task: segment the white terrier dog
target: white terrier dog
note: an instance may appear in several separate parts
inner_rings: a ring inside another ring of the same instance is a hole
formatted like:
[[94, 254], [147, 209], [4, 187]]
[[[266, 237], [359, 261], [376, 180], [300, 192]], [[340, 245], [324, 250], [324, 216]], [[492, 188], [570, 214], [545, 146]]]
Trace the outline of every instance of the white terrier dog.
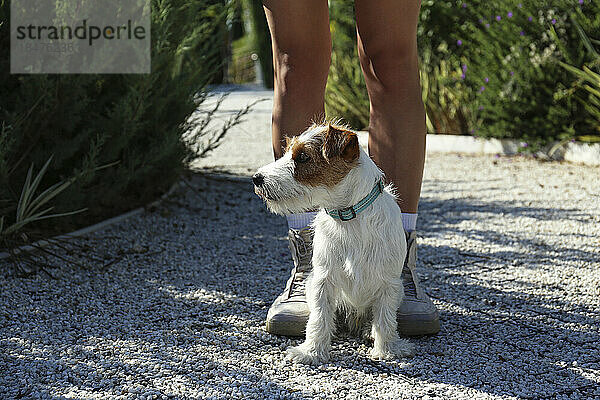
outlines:
[[310, 314], [306, 329], [306, 339], [304, 343], [288, 350], [288, 358], [297, 362], [316, 364], [327, 361], [335, 328], [336, 311], [342, 310], [355, 321], [372, 320], [370, 334], [374, 342], [371, 357], [375, 359], [388, 359], [414, 355], [414, 345], [398, 337], [396, 311], [404, 296], [401, 274], [407, 246], [401, 220], [401, 215], [392, 186], [384, 187], [382, 172], [359, 146], [357, 135], [344, 127], [315, 124], [299, 136], [288, 140], [285, 154], [282, 158], [259, 169], [253, 178], [256, 193], [263, 198], [271, 211], [280, 215], [320, 209], [313, 223], [314, 230], [312, 271], [307, 280], [306, 296]]

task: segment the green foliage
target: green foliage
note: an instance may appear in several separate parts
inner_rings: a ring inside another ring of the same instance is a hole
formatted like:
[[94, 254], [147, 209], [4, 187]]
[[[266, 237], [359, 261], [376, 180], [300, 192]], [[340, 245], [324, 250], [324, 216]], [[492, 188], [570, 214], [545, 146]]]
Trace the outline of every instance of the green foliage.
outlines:
[[427, 129], [429, 133], [464, 134], [471, 131], [476, 122], [476, 114], [473, 110], [471, 102], [473, 95], [471, 89], [462, 79], [464, 64], [457, 55], [459, 47], [453, 37], [456, 31], [464, 28], [464, 13], [463, 2], [449, 1], [426, 0], [422, 2], [417, 29], [417, 35], [420, 57], [420, 73], [422, 89], [422, 95], [427, 117]]
[[362, 129], [367, 127], [369, 123], [369, 100], [357, 53], [356, 32], [353, 3], [340, 0], [330, 0], [330, 28], [332, 36], [332, 57], [325, 97], [326, 114], [330, 118], [341, 118], [356, 129]]
[[254, 52], [258, 55], [262, 72], [265, 87], [269, 88], [273, 88], [273, 57], [269, 30], [262, 2], [258, 0], [245, 0], [244, 4], [249, 13], [252, 27], [252, 40]]
[[600, 28], [600, 21], [597, 16], [600, 12], [600, 4], [586, 1], [581, 9], [575, 2], [557, 1], [521, 2], [517, 0], [488, 1], [477, 7], [471, 3], [464, 10], [465, 20], [464, 29], [453, 36], [460, 45], [460, 55], [467, 67], [466, 80], [475, 94], [471, 105], [478, 111], [479, 124], [476, 128], [476, 134], [481, 136], [519, 139], [528, 144], [531, 150], [556, 140], [566, 139], [592, 130], [586, 110], [568, 91], [574, 79], [557, 61], [566, 60], [575, 65], [582, 65], [590, 60], [575, 26], [569, 17], [569, 12], [580, 17], [586, 14], [596, 16], [584, 20], [584, 29], [597, 32]]
[[[44, 165], [52, 154], [52, 159], [39, 176], [38, 186], [52, 187], [55, 182], [71, 183], [52, 199], [57, 214], [85, 208], [89, 211], [61, 221], [60, 230], [70, 229], [146, 203], [170, 187], [185, 166], [203, 153], [203, 149], [191, 147], [184, 137], [186, 131], [195, 128], [194, 138], [209, 134], [207, 125], [196, 119], [197, 127], [185, 123], [206, 98], [205, 89], [221, 67], [222, 37], [214, 34], [223, 26], [226, 13], [224, 3], [206, 0], [152, 0], [152, 73], [145, 75], [9, 75], [9, 1], [3, 0], [0, 4], [0, 134], [0, 213], [5, 227], [16, 223], [20, 192], [33, 190], [28, 178], [31, 173], [30, 165]], [[54, 229], [54, 223], [46, 225], [44, 229]], [[112, 167], [99, 171], [105, 164]]]
[[256, 79], [255, 62], [252, 57], [254, 50], [254, 43], [249, 35], [246, 35], [232, 42], [231, 55], [231, 60], [229, 66], [229, 71], [228, 75], [230, 83], [241, 84], [255, 81]]
[[[585, 0], [582, 5], [577, 1], [544, 0], [539, 2], [527, 2], [516, 0], [471, 1], [455, 0], [449, 1], [423, 0], [417, 32], [420, 55], [420, 73], [429, 132], [462, 134], [471, 133], [484, 137], [515, 138], [528, 143], [529, 149], [535, 149], [552, 141], [569, 139], [594, 132], [598, 125], [593, 94], [588, 91], [585, 102], [581, 101], [582, 86], [578, 92], [572, 89], [577, 77], [561, 66], [560, 61], [583, 70], [584, 65], [593, 70], [593, 53], [589, 50], [591, 42], [597, 44], [600, 27], [600, 2]], [[348, 120], [355, 127], [368, 126], [368, 99], [356, 54], [354, 15], [352, 4], [339, 0], [331, 0], [331, 24], [333, 39], [332, 65], [326, 97], [327, 114]], [[580, 35], [581, 31], [593, 36], [587, 41]]]
[[587, 98], [578, 97], [578, 100], [580, 100], [592, 119], [590, 123], [595, 125], [597, 131], [600, 131], [600, 74], [594, 71], [589, 67], [584, 65], [582, 69], [579, 69], [564, 63], [561, 65], [580, 79], [578, 85], [589, 94]]
[[582, 41], [593, 60], [589, 65], [584, 65], [581, 69], [563, 62], [560, 63], [564, 68], [578, 78], [573, 85], [574, 89], [579, 89], [575, 97], [583, 106], [588, 113], [590, 118], [589, 123], [596, 128], [596, 136], [590, 135], [586, 135], [578, 137], [579, 140], [590, 142], [600, 142], [600, 52], [596, 49], [595, 44], [600, 45], [600, 40], [589, 38], [583, 29], [573, 16], [572, 20], [580, 36]]
[[476, 114], [471, 107], [470, 100], [473, 96], [471, 89], [460, 77], [464, 74], [456, 59], [450, 56], [446, 59], [438, 56], [442, 54], [448, 54], [447, 46], [442, 42], [435, 53], [429, 49], [424, 49], [420, 66], [420, 75], [423, 101], [425, 106], [426, 112], [427, 132], [432, 133], [455, 134], [463, 134], [470, 131], [470, 127], [475, 124]]
[[[19, 231], [27, 225], [41, 220], [73, 215], [85, 210], [80, 210], [56, 214], [49, 214], [55, 208], [46, 204], [66, 189], [74, 182], [73, 178], [66, 181], [56, 183], [42, 192], [36, 195], [36, 193], [43, 177], [47, 170], [52, 158], [51, 156], [34, 178], [33, 175], [33, 165], [29, 168], [26, 178], [16, 209], [16, 213], [13, 224], [4, 228], [4, 215], [0, 219], [0, 243], [9, 236]], [[47, 207], [42, 209], [45, 205]]]

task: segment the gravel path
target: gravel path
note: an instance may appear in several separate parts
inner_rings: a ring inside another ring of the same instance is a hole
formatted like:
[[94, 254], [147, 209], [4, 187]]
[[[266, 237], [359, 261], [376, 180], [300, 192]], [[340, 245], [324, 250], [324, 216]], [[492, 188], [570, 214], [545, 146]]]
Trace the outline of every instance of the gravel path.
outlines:
[[[297, 366], [286, 362], [282, 351], [298, 341], [265, 334], [264, 319], [269, 305], [282, 288], [290, 270], [284, 219], [268, 213], [253, 193], [248, 178], [233, 181], [195, 174], [159, 207], [82, 239], [114, 263], [104, 270], [93, 264], [87, 269], [63, 266], [54, 271], [55, 280], [42, 273], [30, 278], [15, 278], [5, 264], [0, 266], [0, 398], [94, 399], [145, 398], [289, 398], [492, 399], [509, 398], [600, 399], [600, 193], [597, 168], [513, 158], [428, 154], [419, 223], [421, 275], [441, 314], [442, 330], [437, 336], [411, 339], [419, 348], [415, 358], [390, 362], [369, 361], [367, 344], [357, 339], [335, 341], [331, 363], [318, 367]], [[213, 156], [196, 165], [247, 174], [268, 157], [269, 151], [256, 155], [234, 144], [242, 136], [258, 149], [268, 143], [269, 114], [258, 110]], [[250, 92], [230, 97], [225, 104], [231, 109], [257, 94]], [[225, 165], [235, 159], [238, 166]]]

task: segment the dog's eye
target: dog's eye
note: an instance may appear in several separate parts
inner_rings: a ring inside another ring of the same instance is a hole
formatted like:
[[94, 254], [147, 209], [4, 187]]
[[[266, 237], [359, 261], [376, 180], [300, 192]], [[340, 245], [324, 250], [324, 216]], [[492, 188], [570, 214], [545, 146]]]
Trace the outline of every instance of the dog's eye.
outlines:
[[306, 153], [302, 152], [300, 153], [299, 153], [295, 159], [296, 162], [300, 163], [304, 163], [310, 160], [310, 158]]

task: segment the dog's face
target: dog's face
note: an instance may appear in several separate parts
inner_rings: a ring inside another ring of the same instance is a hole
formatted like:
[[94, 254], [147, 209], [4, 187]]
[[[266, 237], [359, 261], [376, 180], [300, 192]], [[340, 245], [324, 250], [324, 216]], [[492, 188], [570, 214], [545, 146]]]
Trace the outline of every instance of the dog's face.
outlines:
[[280, 214], [295, 213], [325, 207], [330, 192], [358, 163], [360, 152], [357, 135], [347, 129], [330, 125], [314, 125], [299, 136], [287, 140], [286, 150], [284, 156], [278, 160], [260, 168], [253, 177], [255, 188], [255, 193], [265, 200], [268, 207], [272, 212]]

